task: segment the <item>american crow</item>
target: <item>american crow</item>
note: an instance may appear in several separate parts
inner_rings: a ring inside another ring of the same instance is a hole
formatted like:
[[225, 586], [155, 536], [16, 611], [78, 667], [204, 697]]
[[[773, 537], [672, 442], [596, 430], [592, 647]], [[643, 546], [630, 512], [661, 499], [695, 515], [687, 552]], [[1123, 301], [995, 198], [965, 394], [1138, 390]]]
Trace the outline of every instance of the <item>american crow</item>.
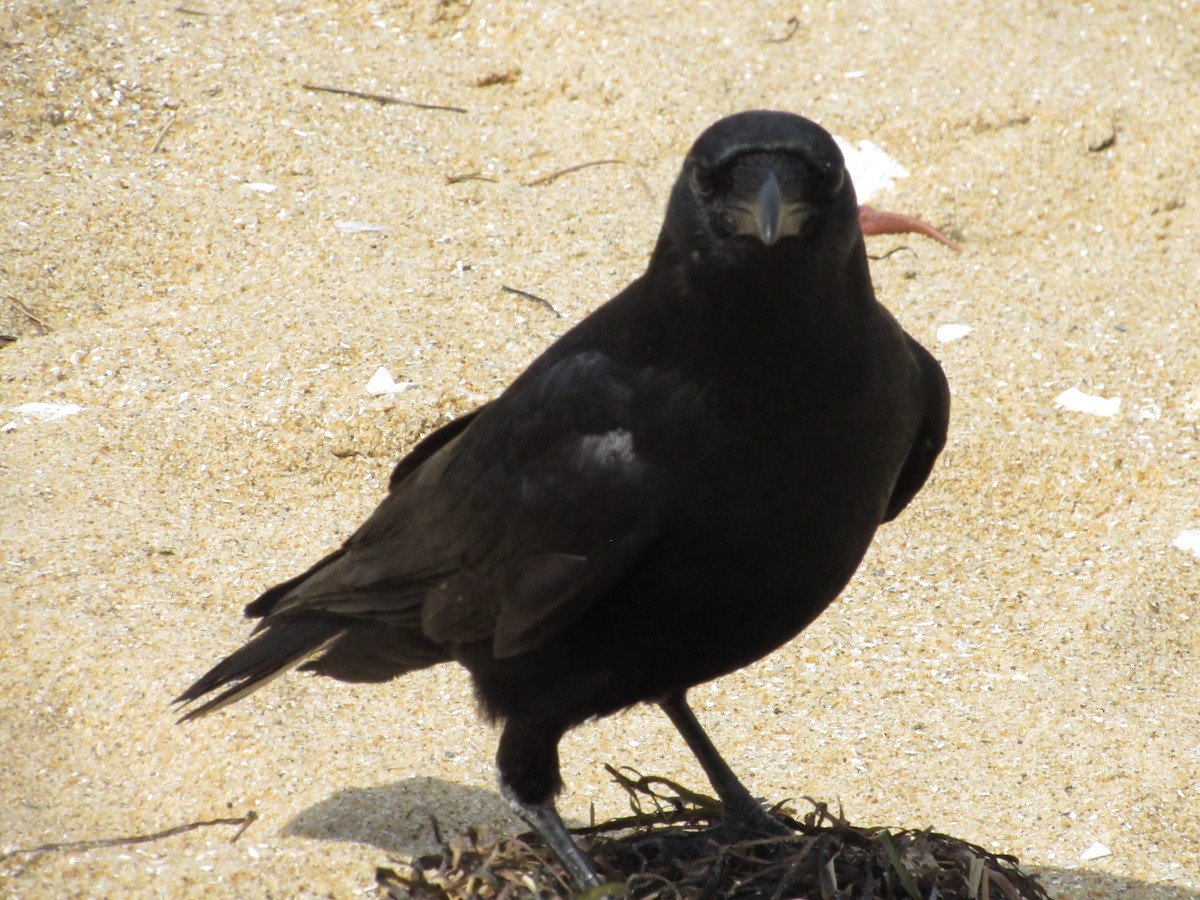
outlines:
[[895, 517], [920, 489], [944, 443], [950, 398], [941, 367], [874, 298], [854, 191], [835, 141], [815, 122], [784, 112], [749, 111], [717, 121], [693, 145], [671, 194], [664, 224], [645, 274], [555, 342], [496, 399], [424, 438], [395, 468], [385, 500], [343, 546], [300, 575], [263, 593], [245, 612], [262, 619], [250, 640], [184, 692], [178, 703], [226, 689], [184, 717], [191, 719], [235, 701], [295, 665], [345, 681], [379, 682], [450, 659], [469, 669], [483, 710], [503, 726], [497, 757], [500, 791], [555, 849], [580, 888], [600, 884], [594, 868], [572, 841], [553, 805], [561, 786], [556, 746], [564, 732], [582, 722], [645, 701], [661, 704], [705, 769], [731, 820], [764, 826], [768, 817], [720, 757], [685, 702], [686, 690], [764, 657], [800, 632], [835, 598], [857, 567], [879, 525]]

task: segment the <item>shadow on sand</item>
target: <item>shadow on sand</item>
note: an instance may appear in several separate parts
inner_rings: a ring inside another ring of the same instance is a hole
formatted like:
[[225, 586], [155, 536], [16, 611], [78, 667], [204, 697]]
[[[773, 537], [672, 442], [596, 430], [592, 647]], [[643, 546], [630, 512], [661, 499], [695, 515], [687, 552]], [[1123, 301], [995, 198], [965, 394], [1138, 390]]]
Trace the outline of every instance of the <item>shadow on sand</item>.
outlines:
[[[404, 858], [438, 851], [431, 818], [435, 818], [446, 837], [473, 825], [482, 832], [482, 840], [514, 834], [526, 830], [501, 797], [492, 790], [462, 786], [438, 778], [416, 777], [374, 787], [344, 789], [302, 811], [283, 828], [286, 835], [350, 842], [373, 847]], [[1052, 897], [1072, 900], [1122, 898], [1133, 900], [1200, 900], [1200, 891], [1174, 885], [1145, 882], [1088, 870], [1029, 866]], [[584, 824], [570, 821], [569, 826]]]

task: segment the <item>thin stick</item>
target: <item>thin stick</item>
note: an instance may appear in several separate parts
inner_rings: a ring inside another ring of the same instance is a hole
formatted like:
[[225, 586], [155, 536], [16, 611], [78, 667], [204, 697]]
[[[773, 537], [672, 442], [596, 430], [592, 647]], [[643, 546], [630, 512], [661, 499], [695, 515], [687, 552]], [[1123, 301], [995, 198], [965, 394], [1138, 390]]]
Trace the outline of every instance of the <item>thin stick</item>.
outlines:
[[901, 252], [907, 252], [911, 253], [915, 256], [917, 252], [907, 245], [900, 245], [880, 255], [867, 254], [868, 258], [873, 261], [883, 261], [889, 259], [891, 256]]
[[256, 811], [250, 810], [245, 816], [234, 818], [222, 818], [188, 823], [150, 834], [69, 842], [50, 843], [28, 848], [20, 848], [0, 856], [0, 864], [19, 855], [30, 855], [34, 857], [53, 851], [78, 851], [117, 846], [125, 846], [152, 842], [201, 828], [222, 825], [236, 825], [240, 827], [231, 839], [231, 843], [237, 840], [258, 817]]
[[527, 187], [542, 186], [547, 185], [561, 177], [590, 167], [616, 164], [630, 166], [633, 170], [634, 177], [638, 180], [648, 198], [653, 202], [654, 198], [653, 191], [637, 167], [623, 159], [613, 158], [585, 162], [561, 169], [539, 178], [522, 183]]
[[498, 179], [483, 174], [479, 172], [472, 172], [459, 175], [447, 176], [446, 181], [447, 185], [451, 185], [473, 180], [494, 183], [498, 183]]
[[792, 16], [787, 20], [787, 24], [791, 28], [782, 38], [766, 38], [765, 41], [772, 43], [784, 43], [790, 40], [800, 28], [800, 21], [798, 17]]
[[330, 93], [369, 100], [385, 105], [403, 105], [422, 109], [437, 110], [466, 114], [469, 110], [461, 107], [437, 104], [430, 104], [411, 101], [388, 95], [335, 87], [304, 83], [302, 86], [305, 90]]
[[10, 304], [15, 309], [26, 316], [38, 326], [40, 334], [45, 334], [52, 330], [45, 322], [36, 315], [21, 301], [11, 294], [6, 294], [5, 298]]
[[155, 141], [149, 152], [153, 154], [159, 150], [164, 140], [167, 133], [174, 123], [176, 118], [176, 114], [172, 113], [159, 132]]

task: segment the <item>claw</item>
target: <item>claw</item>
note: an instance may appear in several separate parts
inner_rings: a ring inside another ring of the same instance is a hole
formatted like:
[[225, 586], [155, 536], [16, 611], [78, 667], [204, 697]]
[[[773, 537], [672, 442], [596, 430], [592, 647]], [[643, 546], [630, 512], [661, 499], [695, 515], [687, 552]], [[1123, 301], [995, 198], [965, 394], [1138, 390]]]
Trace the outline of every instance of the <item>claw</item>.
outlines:
[[924, 235], [957, 251], [962, 249], [958, 243], [931, 226], [917, 219], [901, 214], [877, 210], [869, 205], [860, 205], [859, 210], [859, 222], [863, 235], [873, 235], [916, 233]]

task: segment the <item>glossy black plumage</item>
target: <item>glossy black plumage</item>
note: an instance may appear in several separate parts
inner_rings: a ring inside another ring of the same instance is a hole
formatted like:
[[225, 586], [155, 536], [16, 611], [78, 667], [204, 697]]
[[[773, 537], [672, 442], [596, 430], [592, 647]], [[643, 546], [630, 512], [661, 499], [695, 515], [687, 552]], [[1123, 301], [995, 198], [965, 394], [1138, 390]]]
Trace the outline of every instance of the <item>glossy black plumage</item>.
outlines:
[[485, 710], [504, 725], [497, 761], [502, 791], [546, 834], [581, 884], [596, 883], [584, 857], [571, 847], [552, 807], [559, 783], [556, 742], [573, 725], [642, 701], [663, 702], [725, 798], [745, 807], [748, 796], [711, 748], [683, 702], [686, 689], [757, 660], [795, 636], [835, 598], [859, 563], [878, 525], [896, 516], [922, 486], [944, 442], [949, 402], [942, 370], [874, 298], [854, 193], [836, 145], [821, 127], [794, 114], [754, 111], [720, 120], [695, 142], [672, 192], [664, 224], [646, 273], [553, 344], [497, 399], [425, 438], [397, 467], [382, 505], [346, 543], [307, 572], [264, 593], [245, 610], [261, 620], [253, 638], [182, 694], [182, 702], [225, 688], [188, 718], [216, 709], [319, 651], [304, 667], [346, 681], [380, 681], [452, 659], [469, 668]]

